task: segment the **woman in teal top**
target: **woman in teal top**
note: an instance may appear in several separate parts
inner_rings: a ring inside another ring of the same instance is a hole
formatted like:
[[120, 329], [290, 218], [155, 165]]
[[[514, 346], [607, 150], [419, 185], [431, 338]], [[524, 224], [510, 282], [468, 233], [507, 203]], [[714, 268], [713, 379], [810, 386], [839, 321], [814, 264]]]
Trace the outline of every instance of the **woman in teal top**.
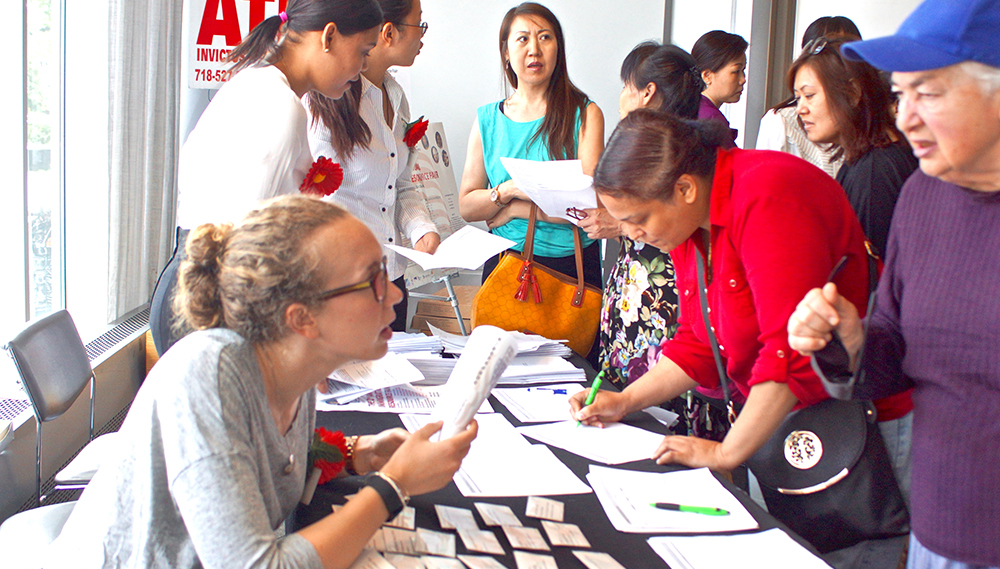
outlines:
[[[486, 221], [492, 232], [515, 241], [518, 252], [523, 248], [532, 203], [517, 187], [500, 162], [501, 157], [541, 160], [580, 159], [585, 173], [591, 175], [603, 149], [604, 124], [602, 111], [573, 85], [568, 77], [561, 25], [546, 7], [528, 2], [511, 9], [504, 18], [500, 32], [500, 53], [505, 77], [515, 91], [508, 99], [479, 108], [470, 136], [469, 147], [460, 193], [460, 211], [466, 221]], [[576, 277], [573, 233], [576, 227], [561, 219], [548, 217], [539, 209], [534, 238], [535, 261], [571, 276]], [[584, 250], [584, 278], [590, 284], [601, 287], [599, 244], [581, 233]], [[497, 257], [487, 262], [483, 272], [484, 281], [497, 264]]]

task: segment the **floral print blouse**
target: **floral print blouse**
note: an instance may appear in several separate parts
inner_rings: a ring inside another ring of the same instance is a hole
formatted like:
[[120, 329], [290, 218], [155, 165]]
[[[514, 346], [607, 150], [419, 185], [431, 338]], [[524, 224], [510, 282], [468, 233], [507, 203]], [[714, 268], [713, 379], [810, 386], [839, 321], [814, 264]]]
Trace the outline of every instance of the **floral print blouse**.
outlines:
[[669, 255], [651, 246], [623, 237], [617, 262], [610, 272], [604, 292], [601, 316], [599, 364], [614, 385], [621, 389], [644, 374], [659, 358], [661, 344], [672, 337], [677, 327], [678, 302], [674, 269]]

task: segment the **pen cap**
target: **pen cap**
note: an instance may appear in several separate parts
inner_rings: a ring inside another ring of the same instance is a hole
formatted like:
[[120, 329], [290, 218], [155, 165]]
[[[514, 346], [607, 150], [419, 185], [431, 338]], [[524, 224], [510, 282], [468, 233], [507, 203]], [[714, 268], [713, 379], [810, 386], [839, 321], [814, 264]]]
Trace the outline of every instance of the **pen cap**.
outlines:
[[513, 335], [497, 327], [482, 324], [474, 329], [446, 384], [442, 388], [443, 393], [432, 414], [432, 421], [442, 420], [444, 424], [437, 440], [447, 439], [465, 429], [482, 403], [487, 398], [506, 368], [517, 352], [517, 342]]

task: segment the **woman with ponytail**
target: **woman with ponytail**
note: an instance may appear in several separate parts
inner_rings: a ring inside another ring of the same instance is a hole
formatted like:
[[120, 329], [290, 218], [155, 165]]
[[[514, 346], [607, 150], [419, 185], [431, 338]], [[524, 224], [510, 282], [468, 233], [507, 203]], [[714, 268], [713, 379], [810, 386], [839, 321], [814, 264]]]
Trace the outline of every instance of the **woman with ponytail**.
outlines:
[[306, 459], [315, 430], [316, 384], [348, 361], [377, 359], [385, 355], [400, 291], [387, 281], [381, 246], [364, 225], [338, 207], [306, 196], [282, 196], [249, 213], [240, 224], [204, 224], [193, 230], [187, 242], [188, 259], [182, 264], [176, 307], [190, 333], [158, 361], [139, 391], [120, 430], [122, 445], [117, 461], [104, 464], [83, 493], [51, 551], [48, 567], [89, 567], [254, 568], [273, 567], [348, 568], [378, 528], [402, 509], [408, 497], [440, 489], [452, 479], [478, 430], [474, 421], [467, 430], [441, 442], [429, 441], [442, 423], [431, 424], [410, 435], [401, 429], [346, 439], [338, 432], [330, 437], [341, 459], [325, 456], [329, 468], [369, 475], [363, 488], [339, 511], [282, 538], [275, 535], [302, 498], [308, 473], [316, 467]]
[[313, 162], [307, 139], [307, 117], [300, 100], [306, 93], [315, 90], [333, 98], [341, 97], [364, 67], [367, 54], [374, 46], [382, 14], [374, 0], [289, 0], [284, 11], [259, 23], [230, 54], [233, 76], [214, 96], [180, 151], [177, 207], [178, 247], [157, 283], [151, 304], [151, 330], [158, 353], [162, 354], [178, 339], [171, 331], [174, 318], [170, 308], [186, 231], [206, 222], [236, 221], [265, 198], [298, 192]]
[[[561, 26], [552, 12], [540, 4], [525, 2], [509, 10], [502, 21], [499, 38], [499, 47], [503, 76], [514, 91], [507, 99], [480, 107], [470, 135], [467, 158], [461, 184], [459, 202], [461, 213], [466, 221], [486, 221], [492, 232], [516, 242], [513, 250], [522, 251], [525, 242], [532, 202], [516, 185], [500, 161], [502, 157], [541, 161], [580, 159], [584, 173], [591, 175], [603, 148], [604, 124], [602, 110], [570, 81], [567, 70], [566, 46]], [[550, 218], [539, 210], [534, 235], [534, 261], [576, 278], [573, 231], [577, 228], [560, 218]], [[599, 243], [582, 236], [584, 277], [587, 283], [598, 287], [602, 286]], [[488, 260], [483, 269], [484, 281], [500, 261], [498, 256]]]
[[[408, 101], [401, 87], [387, 71], [389, 67], [410, 67], [419, 53], [427, 26], [421, 19], [421, 0], [377, 0], [386, 18], [380, 29], [376, 46], [369, 54], [368, 67], [342, 98], [332, 99], [313, 90], [307, 97], [307, 107], [311, 115], [309, 141], [313, 157], [325, 156], [340, 164], [344, 171], [344, 180], [337, 192], [326, 199], [343, 207], [364, 222], [383, 244], [399, 245], [405, 235], [418, 251], [434, 254], [441, 239], [420, 194], [411, 181], [411, 169], [416, 150], [404, 141], [411, 115]], [[406, 326], [407, 296], [403, 274], [407, 264], [407, 259], [386, 248], [389, 277], [404, 293], [403, 301], [396, 305], [397, 319], [393, 325], [393, 330], [404, 331]]]

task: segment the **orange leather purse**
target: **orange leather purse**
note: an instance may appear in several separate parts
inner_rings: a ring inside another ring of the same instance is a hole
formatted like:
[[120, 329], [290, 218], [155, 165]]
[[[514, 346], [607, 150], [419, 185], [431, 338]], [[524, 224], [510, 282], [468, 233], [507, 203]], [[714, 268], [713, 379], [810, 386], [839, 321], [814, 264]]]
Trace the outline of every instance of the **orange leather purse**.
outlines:
[[577, 275], [575, 279], [533, 261], [533, 241], [537, 207], [532, 205], [523, 254], [509, 251], [504, 253], [498, 265], [483, 284], [474, 298], [471, 318], [473, 327], [484, 324], [496, 326], [505, 330], [537, 334], [551, 339], [568, 340], [568, 347], [585, 358], [592, 347], [599, 327], [603, 291], [584, 282], [582, 247], [578, 228], [573, 227]]

